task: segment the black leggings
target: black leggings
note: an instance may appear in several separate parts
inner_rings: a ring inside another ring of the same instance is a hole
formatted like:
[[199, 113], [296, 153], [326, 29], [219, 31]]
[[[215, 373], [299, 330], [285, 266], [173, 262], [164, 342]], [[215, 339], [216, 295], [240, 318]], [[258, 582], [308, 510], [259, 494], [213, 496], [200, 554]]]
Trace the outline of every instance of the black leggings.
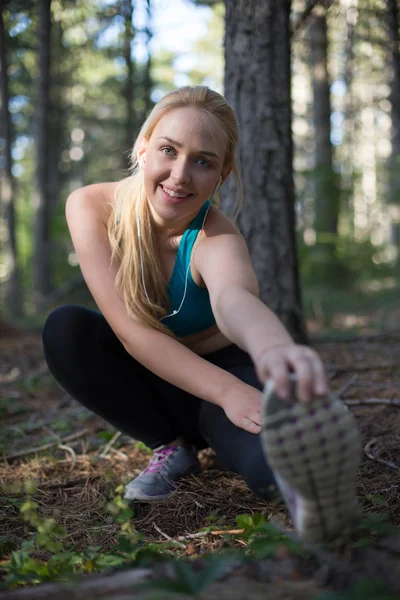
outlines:
[[[237, 427], [228, 419], [221, 407], [200, 399], [165, 381], [147, 369], [127, 353], [103, 316], [99, 313], [77, 305], [66, 305], [55, 309], [49, 316], [43, 329], [43, 341], [45, 357], [50, 371], [63, 388], [78, 401], [122, 432], [154, 449], [163, 444], [169, 443], [179, 436], [199, 448], [211, 447], [222, 464], [231, 470], [240, 474], [254, 493], [265, 498], [270, 497], [270, 486], [275, 483], [272, 472], [264, 457], [259, 436]], [[251, 358], [234, 344], [226, 348], [207, 354], [203, 358], [231, 373], [248, 384], [261, 389]]]

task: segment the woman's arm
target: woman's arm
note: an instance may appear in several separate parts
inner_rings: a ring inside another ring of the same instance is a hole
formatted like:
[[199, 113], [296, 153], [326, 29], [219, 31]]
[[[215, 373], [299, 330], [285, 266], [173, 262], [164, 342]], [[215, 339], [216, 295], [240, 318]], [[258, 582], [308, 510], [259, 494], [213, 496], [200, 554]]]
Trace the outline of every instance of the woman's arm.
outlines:
[[259, 299], [258, 284], [244, 240], [238, 233], [227, 233], [219, 235], [210, 236], [199, 245], [195, 255], [195, 263], [208, 289], [214, 314], [219, 328], [225, 336], [250, 354], [256, 367], [260, 380], [265, 381], [269, 375], [275, 380], [277, 392], [283, 397], [288, 395], [290, 387], [288, 376], [290, 369], [297, 373], [299, 398], [307, 402], [314, 394], [323, 395], [327, 390], [326, 380], [323, 365], [318, 355], [310, 348], [295, 344], [291, 337], [274, 313]]
[[[158, 376], [172, 384], [200, 398], [216, 404], [222, 405], [224, 398], [234, 390], [244, 397], [249, 394], [254, 396], [254, 390], [234, 376], [197, 355], [177, 341], [163, 333], [135, 322], [127, 313], [124, 303], [119, 298], [115, 288], [116, 266], [110, 267], [111, 252], [108, 239], [104, 215], [100, 216], [103, 209], [99, 197], [102, 187], [96, 185], [74, 191], [68, 198], [66, 208], [66, 215], [74, 246], [84, 278], [100, 310], [129, 354]], [[255, 433], [254, 425], [243, 421], [237, 425]]]

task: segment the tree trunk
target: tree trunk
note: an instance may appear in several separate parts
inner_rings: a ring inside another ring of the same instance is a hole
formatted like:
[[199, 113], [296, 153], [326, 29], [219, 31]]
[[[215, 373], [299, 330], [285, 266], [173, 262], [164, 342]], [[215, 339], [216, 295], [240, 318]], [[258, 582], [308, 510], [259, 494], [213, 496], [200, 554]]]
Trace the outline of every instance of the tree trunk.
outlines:
[[135, 34], [132, 21], [133, 15], [133, 0], [122, 0], [122, 6], [121, 8], [125, 26], [124, 37], [124, 48], [123, 52], [126, 66], [127, 77], [124, 92], [125, 106], [126, 104], [125, 147], [122, 156], [123, 163], [122, 168], [126, 170], [129, 166], [129, 155], [128, 150], [131, 148], [134, 137], [134, 131], [135, 127], [134, 120], [134, 108], [133, 104], [134, 96], [133, 84], [134, 70], [134, 64], [131, 56], [132, 48], [132, 44]]
[[[295, 198], [293, 178], [292, 155], [290, 76], [290, 38], [289, 21], [291, 5], [290, 0], [225, 0], [226, 8], [225, 67], [225, 94], [240, 121], [242, 140], [239, 150], [246, 201], [238, 221], [238, 225], [246, 240], [260, 285], [261, 298], [278, 316], [297, 341], [305, 341], [305, 328], [302, 314], [295, 235]], [[236, 195], [233, 182], [230, 177], [221, 196], [221, 208], [231, 214]]]
[[50, 216], [51, 204], [48, 185], [50, 145], [49, 117], [50, 107], [50, 42], [51, 20], [51, 0], [40, 0], [38, 5], [39, 11], [39, 56], [38, 61], [39, 69], [36, 116], [37, 134], [36, 132], [37, 144], [36, 187], [34, 192], [35, 224], [34, 278], [34, 296], [37, 306], [43, 299], [51, 290], [50, 239]]
[[8, 278], [6, 283], [4, 303], [6, 313], [12, 318], [20, 316], [21, 312], [21, 299], [20, 278], [17, 257], [15, 210], [16, 189], [15, 180], [12, 173], [12, 158], [11, 149], [13, 138], [11, 118], [9, 108], [8, 69], [7, 53], [5, 37], [6, 33], [3, 17], [3, 5], [0, 10], [0, 85], [2, 102], [1, 103], [1, 135], [5, 141], [4, 156], [5, 161], [3, 177], [1, 181], [1, 194], [2, 204], [0, 218], [0, 230], [1, 244], [8, 274]]
[[398, 6], [396, 0], [387, 0], [387, 17], [389, 32], [389, 36], [391, 43], [391, 51], [389, 59], [392, 69], [392, 75], [390, 84], [391, 88], [390, 97], [392, 126], [391, 133], [392, 151], [389, 166], [390, 187], [389, 192], [389, 211], [392, 221], [392, 240], [397, 248], [397, 263], [399, 271], [400, 269], [400, 202], [399, 198], [400, 190], [400, 75], [399, 22]]
[[356, 28], [359, 16], [358, 5], [358, 0], [351, 0], [347, 3], [346, 10], [346, 40], [344, 54], [345, 55], [342, 78], [345, 83], [344, 114], [344, 121], [346, 125], [346, 135], [342, 150], [341, 181], [341, 186], [344, 193], [344, 201], [342, 204], [342, 209], [346, 214], [346, 221], [347, 237], [354, 238], [355, 227], [354, 192], [354, 178], [355, 128], [356, 115], [355, 100], [353, 90], [353, 81], [355, 70], [355, 40]]
[[327, 250], [334, 251], [336, 240], [339, 211], [339, 188], [336, 175], [333, 170], [332, 165], [333, 151], [330, 137], [331, 131], [330, 119], [331, 115], [330, 80], [328, 69], [328, 36], [326, 16], [326, 9], [322, 6], [318, 6], [314, 9], [314, 13], [310, 29], [312, 68], [313, 103], [315, 135], [315, 185], [316, 207], [316, 221], [317, 241], [323, 243]]
[[50, 221], [55, 211], [59, 200], [60, 186], [60, 171], [59, 167], [61, 151], [63, 146], [63, 139], [65, 135], [65, 125], [67, 121], [67, 117], [64, 104], [65, 92], [65, 71], [59, 68], [66, 59], [66, 50], [63, 44], [63, 27], [61, 21], [56, 21], [52, 29], [52, 39], [51, 46], [52, 50], [53, 64], [58, 66], [52, 72], [51, 100], [50, 102], [48, 119], [49, 125], [49, 143], [51, 150], [49, 154], [48, 183], [48, 190], [50, 206], [50, 211], [49, 215]]
[[143, 84], [144, 115], [143, 121], [145, 120], [153, 106], [153, 103], [151, 99], [152, 83], [151, 71], [152, 63], [151, 58], [150, 45], [153, 34], [152, 35], [151, 24], [152, 15], [151, 8], [151, 0], [147, 0], [146, 5], [146, 24], [145, 28], [146, 34], [146, 43], [147, 59], [146, 64], [144, 69]]

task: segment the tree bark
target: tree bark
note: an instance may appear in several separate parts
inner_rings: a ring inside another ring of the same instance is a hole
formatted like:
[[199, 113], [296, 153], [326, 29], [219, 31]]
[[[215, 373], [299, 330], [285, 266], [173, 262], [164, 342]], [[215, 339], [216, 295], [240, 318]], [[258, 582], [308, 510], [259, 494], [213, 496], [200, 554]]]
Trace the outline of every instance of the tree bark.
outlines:
[[359, 17], [358, 0], [350, 0], [346, 8], [346, 40], [344, 53], [345, 57], [342, 77], [345, 83], [344, 114], [344, 119], [346, 126], [345, 142], [342, 149], [343, 156], [342, 161], [341, 186], [344, 192], [344, 198], [341, 209], [345, 213], [347, 222], [347, 234], [350, 238], [354, 238], [355, 222], [355, 216], [353, 199], [354, 197], [354, 165], [356, 114], [355, 100], [353, 90], [353, 82], [355, 70], [355, 40], [356, 28]]
[[134, 74], [134, 64], [131, 56], [132, 48], [132, 44], [135, 34], [132, 21], [133, 15], [133, 0], [122, 0], [122, 4], [121, 8], [124, 21], [124, 48], [123, 52], [126, 66], [126, 82], [124, 92], [125, 106], [126, 104], [125, 147], [122, 155], [123, 159], [123, 168], [126, 169], [129, 167], [129, 149], [131, 148], [134, 137], [134, 108], [133, 104], [134, 98], [133, 80]]
[[9, 108], [8, 64], [6, 42], [5, 38], [6, 34], [3, 16], [3, 4], [0, 9], [0, 85], [2, 102], [1, 103], [1, 135], [5, 140], [4, 157], [5, 161], [3, 177], [1, 181], [1, 198], [2, 202], [0, 218], [0, 232], [1, 244], [8, 274], [5, 290], [4, 306], [7, 314], [12, 318], [20, 316], [22, 303], [20, 284], [20, 278], [17, 255], [15, 210], [16, 190], [15, 179], [12, 172], [12, 157], [11, 150], [13, 138], [12, 123]]
[[151, 0], [147, 0], [146, 5], [146, 25], [145, 29], [146, 33], [146, 43], [147, 58], [145, 68], [144, 67], [143, 86], [144, 112], [144, 121], [153, 107], [153, 103], [151, 99], [152, 83], [153, 85], [151, 74], [152, 63], [151, 58], [150, 45], [153, 34], [151, 28], [152, 11], [151, 10]]
[[[238, 225], [246, 240], [260, 285], [261, 298], [278, 316], [297, 341], [305, 341], [306, 337], [301, 303], [295, 234], [295, 198], [292, 161], [293, 154], [291, 129], [290, 62], [290, 32], [289, 21], [291, 5], [290, 0], [226, 0], [225, 75], [225, 94], [240, 122], [242, 139], [239, 151], [246, 202], [238, 220]], [[230, 177], [221, 194], [221, 208], [232, 215], [236, 195], [234, 183]]]
[[48, 115], [50, 111], [50, 42], [51, 20], [51, 0], [40, 0], [38, 5], [39, 11], [39, 53], [38, 62], [39, 68], [36, 117], [37, 131], [36, 135], [37, 143], [36, 188], [33, 195], [35, 212], [34, 278], [34, 297], [37, 305], [41, 303], [42, 299], [51, 291], [50, 238], [50, 219], [51, 203], [49, 191], [49, 172], [50, 136]]
[[390, 95], [392, 124], [391, 135], [392, 150], [389, 162], [389, 180], [390, 184], [389, 193], [389, 209], [392, 221], [392, 240], [397, 248], [397, 266], [400, 271], [400, 202], [399, 198], [400, 188], [400, 65], [399, 10], [396, 0], [387, 0], [387, 18], [391, 51], [389, 58], [392, 69], [392, 75], [390, 85], [391, 91]]
[[328, 33], [325, 7], [317, 6], [314, 11], [313, 19], [310, 28], [312, 69], [313, 105], [315, 136], [315, 173], [316, 223], [317, 241], [322, 242], [329, 254], [333, 253], [335, 247], [339, 214], [339, 189], [337, 177], [333, 170], [333, 150], [330, 137], [331, 131], [330, 119], [331, 115], [330, 80], [328, 69]]

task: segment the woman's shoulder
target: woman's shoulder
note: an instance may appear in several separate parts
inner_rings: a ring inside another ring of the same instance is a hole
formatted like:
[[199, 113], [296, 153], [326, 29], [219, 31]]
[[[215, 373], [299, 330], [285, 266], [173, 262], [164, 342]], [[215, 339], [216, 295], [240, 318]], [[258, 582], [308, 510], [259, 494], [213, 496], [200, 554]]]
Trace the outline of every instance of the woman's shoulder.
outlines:
[[102, 221], [106, 224], [115, 204], [115, 192], [119, 182], [105, 182], [101, 183], [96, 183], [84, 186], [73, 191], [68, 198], [68, 202], [72, 201], [79, 205], [86, 208], [88, 207], [95, 212]]
[[206, 237], [213, 237], [218, 235], [231, 234], [241, 235], [238, 229], [230, 218], [226, 215], [218, 208], [214, 206], [211, 206], [207, 217], [204, 229]]

